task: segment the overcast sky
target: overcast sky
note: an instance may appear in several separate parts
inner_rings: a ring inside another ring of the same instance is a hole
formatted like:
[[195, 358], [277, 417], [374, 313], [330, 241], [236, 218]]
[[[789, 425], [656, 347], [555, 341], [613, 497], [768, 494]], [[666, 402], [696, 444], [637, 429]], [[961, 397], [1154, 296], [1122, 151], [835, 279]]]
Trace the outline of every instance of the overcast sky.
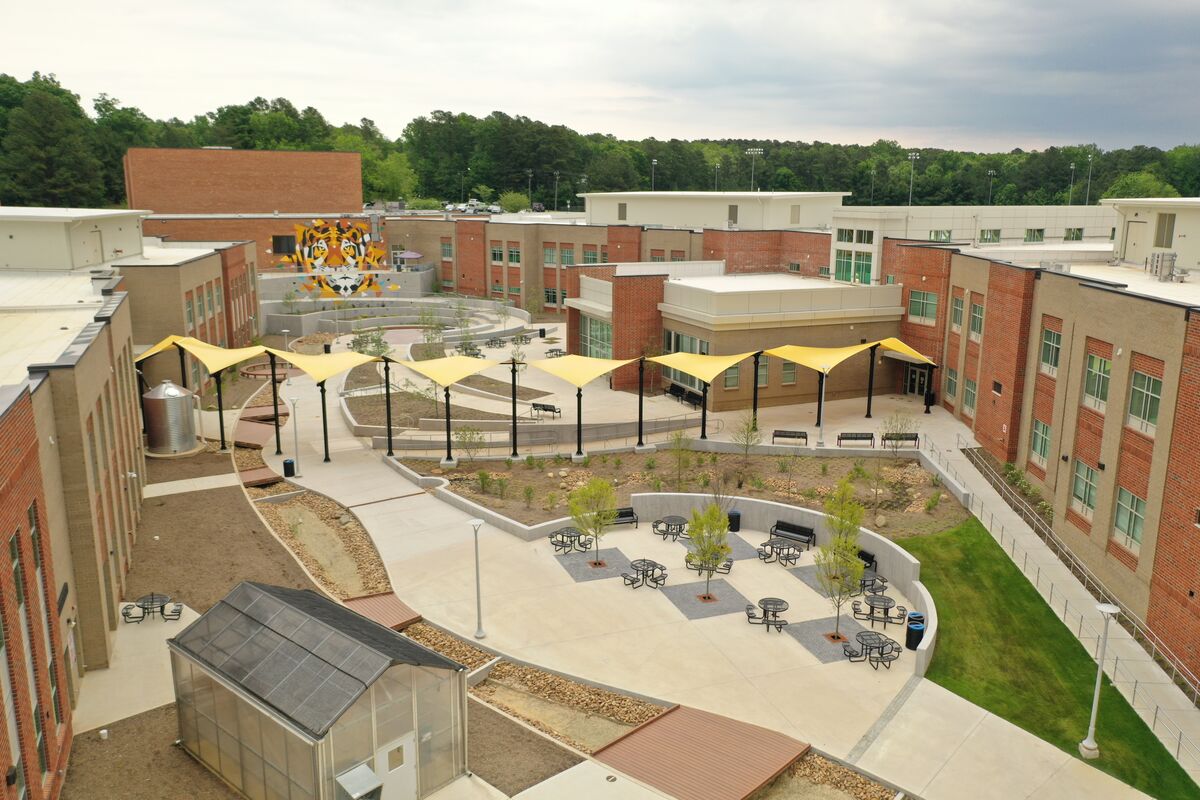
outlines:
[[745, 0], [741, 2], [612, 0], [577, 3], [566, 0], [359, 0], [348, 2], [233, 0], [109, 0], [9, 1], [1, 12], [8, 32], [0, 56], [0, 70], [24, 79], [34, 70], [54, 73], [86, 102], [104, 91], [159, 118], [186, 117], [257, 97], [287, 97], [298, 107], [313, 105], [335, 124], [371, 117], [389, 137], [398, 137], [410, 119], [438, 108], [482, 116], [497, 110], [626, 138], [766, 138], [847, 143], [895, 139], [906, 145], [988, 150], [1093, 142], [1107, 148], [1143, 144], [1166, 147], [1200, 141], [1200, 2], [1193, 0]]

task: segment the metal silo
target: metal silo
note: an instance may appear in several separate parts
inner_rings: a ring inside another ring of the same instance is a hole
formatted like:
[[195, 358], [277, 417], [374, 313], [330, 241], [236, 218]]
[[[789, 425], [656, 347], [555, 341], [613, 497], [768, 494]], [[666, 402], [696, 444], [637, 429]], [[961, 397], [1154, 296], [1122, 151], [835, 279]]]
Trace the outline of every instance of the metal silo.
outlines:
[[152, 454], [172, 454], [189, 452], [197, 448], [193, 410], [193, 392], [166, 379], [143, 395], [148, 449]]

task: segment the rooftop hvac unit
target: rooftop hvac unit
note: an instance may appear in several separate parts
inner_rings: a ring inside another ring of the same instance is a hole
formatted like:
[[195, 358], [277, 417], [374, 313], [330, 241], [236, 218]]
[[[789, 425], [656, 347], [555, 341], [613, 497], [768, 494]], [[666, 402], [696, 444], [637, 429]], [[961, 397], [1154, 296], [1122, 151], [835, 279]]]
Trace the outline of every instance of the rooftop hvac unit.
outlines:
[[1177, 259], [1177, 253], [1156, 252], [1151, 254], [1149, 261], [1149, 271], [1153, 274], [1157, 276], [1160, 282], [1168, 282], [1174, 280], [1175, 267]]

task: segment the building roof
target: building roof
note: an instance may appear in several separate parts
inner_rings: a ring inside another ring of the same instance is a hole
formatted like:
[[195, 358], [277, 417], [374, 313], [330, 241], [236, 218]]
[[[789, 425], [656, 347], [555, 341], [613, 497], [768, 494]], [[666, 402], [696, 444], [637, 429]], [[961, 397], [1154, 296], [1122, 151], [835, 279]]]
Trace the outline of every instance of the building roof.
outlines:
[[1107, 198], [1099, 200], [1100, 204], [1111, 205], [1134, 206], [1163, 206], [1193, 208], [1200, 208], [1200, 197], [1175, 197], [1171, 198]]
[[126, 256], [111, 262], [112, 266], [119, 268], [154, 266], [177, 266], [201, 258], [212, 255], [216, 252], [213, 248], [192, 246], [173, 246], [167, 247], [159, 245], [147, 244], [144, 239], [143, 249], [141, 253]]
[[296, 727], [317, 740], [323, 737], [340, 717], [391, 665], [403, 664], [461, 671], [461, 665], [311, 590], [298, 590], [244, 581], [170, 642], [172, 646], [203, 666], [224, 677], [250, 696], [277, 711]]
[[61, 208], [5, 206], [0, 206], [0, 222], [55, 222], [59, 223], [122, 217], [143, 217], [149, 215], [150, 211], [142, 210], [115, 209]]
[[680, 277], [670, 279], [672, 283], [716, 293], [762, 292], [791, 291], [801, 289], [815, 289], [846, 288], [846, 284], [836, 284], [827, 279], [819, 279], [781, 272], [777, 273], [735, 274]]
[[94, 276], [88, 271], [64, 273], [55, 271], [5, 271], [0, 271], [0, 341], [5, 345], [0, 351], [0, 385], [19, 383], [27, 377], [29, 365], [54, 362], [95, 319], [107, 300]]
[[839, 198], [850, 196], [852, 192], [817, 192], [813, 191], [789, 192], [763, 192], [681, 191], [628, 191], [624, 192], [598, 192], [580, 193], [576, 196], [587, 198], [597, 198], [610, 197], [614, 198], [711, 199], [717, 200], [730, 199], [758, 199], [762, 200], [820, 198]]
[[679, 800], [743, 800], [773, 779], [808, 751], [810, 746], [778, 732], [689, 707], [677, 706], [603, 747], [594, 754], [594, 759]]

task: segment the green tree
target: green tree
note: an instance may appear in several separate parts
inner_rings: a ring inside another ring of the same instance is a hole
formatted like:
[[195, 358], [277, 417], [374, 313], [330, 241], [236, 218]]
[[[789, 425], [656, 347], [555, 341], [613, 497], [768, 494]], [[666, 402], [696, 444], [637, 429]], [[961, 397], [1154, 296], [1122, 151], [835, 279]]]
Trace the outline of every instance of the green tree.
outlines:
[[383, 329], [379, 328], [361, 330], [355, 333], [350, 342], [350, 349], [355, 352], [378, 357], [386, 355], [392, 350], [386, 340]]
[[512, 191], [508, 191], [501, 194], [498, 202], [504, 212], [509, 213], [515, 213], [527, 209], [531, 207], [528, 195], [520, 192]]
[[568, 497], [569, 512], [576, 528], [586, 536], [592, 537], [596, 548], [595, 563], [599, 563], [599, 551], [600, 541], [608, 526], [612, 524], [616, 517], [617, 499], [615, 489], [610, 481], [600, 478], [592, 478], [587, 483], [572, 491]]
[[470, 426], [461, 426], [454, 431], [455, 448], [467, 454], [468, 461], [474, 462], [479, 451], [485, 444], [484, 436], [480, 429]]
[[0, 202], [17, 205], [62, 206], [102, 206], [105, 198], [101, 164], [93, 152], [90, 124], [74, 97], [67, 98], [41, 88], [35, 88], [27, 94], [20, 106], [9, 112], [1, 157], [3, 180], [0, 190]]
[[1150, 172], [1143, 171], [1123, 175], [1112, 183], [1101, 197], [1109, 198], [1180, 197], [1179, 192], [1174, 186]]
[[477, 184], [471, 188], [471, 196], [484, 203], [489, 203], [495, 196], [495, 190], [489, 186], [482, 184]]
[[732, 550], [728, 543], [728, 515], [716, 503], [707, 505], [703, 510], [696, 509], [692, 511], [688, 527], [689, 547], [689, 559], [705, 575], [706, 583], [704, 599], [713, 599], [710, 592], [710, 583], [714, 573], [731, 554]]
[[827, 516], [827, 523], [834, 537], [852, 538], [856, 540], [866, 509], [855, 499], [854, 488], [849, 478], [843, 478], [837, 485], [834, 491], [825, 501], [824, 511]]
[[122, 158], [130, 147], [154, 146], [157, 142], [157, 128], [154, 122], [136, 108], [121, 107], [118, 100], [102, 93], [93, 103], [96, 116], [93, 133], [95, 152], [102, 166], [106, 201], [117, 204], [125, 202], [125, 178]]
[[747, 412], [737, 420], [731, 433], [731, 439], [741, 452], [742, 456], [742, 466], [744, 470], [749, 468], [751, 449], [761, 443], [761, 435], [757, 427], [756, 421], [752, 413]]
[[406, 208], [410, 210], [441, 210], [443, 205], [440, 201], [432, 198], [413, 198], [406, 201]]
[[685, 483], [685, 476], [691, 465], [691, 441], [681, 429], [671, 433], [668, 440], [668, 450], [674, 469], [674, 488], [677, 492], [683, 490]]
[[858, 557], [857, 537], [834, 536], [827, 544], [820, 546], [814, 556], [818, 581], [835, 610], [835, 638], [841, 639], [840, 628], [841, 609], [858, 591], [865, 565]]

